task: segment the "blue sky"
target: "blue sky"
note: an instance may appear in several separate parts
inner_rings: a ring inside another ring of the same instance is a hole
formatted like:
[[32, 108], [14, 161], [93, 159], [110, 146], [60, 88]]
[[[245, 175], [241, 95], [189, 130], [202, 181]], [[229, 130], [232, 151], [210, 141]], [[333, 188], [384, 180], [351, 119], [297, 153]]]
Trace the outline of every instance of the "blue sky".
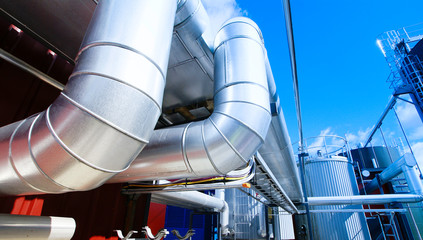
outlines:
[[[343, 136], [347, 134], [357, 142], [365, 137], [370, 129], [376, 122], [387, 103], [392, 92], [386, 81], [390, 71], [381, 52], [376, 44], [376, 37], [383, 32], [423, 22], [423, 1], [419, 0], [402, 1], [384, 0], [366, 0], [316, 1], [292, 0], [291, 4], [296, 50], [304, 133], [305, 137], [315, 136], [324, 132]], [[203, 0], [208, 10], [220, 6], [227, 10], [221, 10], [213, 16], [212, 23], [220, 22], [218, 15], [225, 15], [230, 8], [234, 15], [244, 15], [255, 21], [262, 30], [276, 82], [278, 90], [292, 142], [298, 141], [298, 135], [288, 50], [282, 6], [280, 0], [211, 0]]]

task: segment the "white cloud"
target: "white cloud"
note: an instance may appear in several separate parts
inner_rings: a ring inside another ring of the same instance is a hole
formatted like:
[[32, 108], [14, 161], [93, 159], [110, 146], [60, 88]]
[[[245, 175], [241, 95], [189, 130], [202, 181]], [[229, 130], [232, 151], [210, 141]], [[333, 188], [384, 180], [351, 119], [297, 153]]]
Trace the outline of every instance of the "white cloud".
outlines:
[[411, 148], [412, 148], [415, 158], [420, 167], [423, 167], [423, 142], [417, 142], [413, 144], [412, 144]]
[[[314, 140], [311, 144], [307, 144], [308, 149], [313, 149], [315, 148], [324, 146], [324, 139], [323, 137], [319, 137], [315, 139]], [[322, 136], [333, 135], [332, 130], [331, 132], [331, 127], [328, 127], [320, 132], [319, 136]]]
[[371, 127], [369, 127], [364, 130], [360, 129], [357, 133], [350, 133], [350, 132], [346, 134], [346, 138], [349, 143], [349, 144], [351, 147], [358, 146], [361, 144], [365, 144], [365, 142], [370, 133], [373, 128], [373, 126]]
[[398, 101], [396, 105], [396, 110], [398, 115], [400, 119], [403, 124], [410, 128], [414, 128], [419, 126], [421, 125], [421, 121], [417, 112], [413, 104], [406, 102], [402, 101]]
[[209, 16], [210, 22], [210, 26], [203, 35], [205, 39], [209, 46], [213, 46], [214, 39], [217, 32], [225, 21], [231, 18], [239, 16], [248, 16], [248, 11], [241, 9], [235, 0], [201, 0]]

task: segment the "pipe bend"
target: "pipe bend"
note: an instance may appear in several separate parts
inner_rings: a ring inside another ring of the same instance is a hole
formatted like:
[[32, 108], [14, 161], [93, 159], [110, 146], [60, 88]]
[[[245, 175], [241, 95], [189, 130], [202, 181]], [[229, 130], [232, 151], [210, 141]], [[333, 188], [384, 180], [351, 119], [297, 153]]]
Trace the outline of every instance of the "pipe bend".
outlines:
[[21, 124], [3, 127], [0, 132], [0, 194], [21, 195], [27, 194], [56, 193], [78, 190], [88, 190], [99, 186], [116, 174], [126, 169], [148, 142], [160, 114], [172, 38], [177, 1], [118, 0], [120, 1], [100, 1], [95, 11], [78, 54], [75, 69], [62, 93], [47, 110]]
[[216, 37], [216, 42], [219, 46], [214, 53], [214, 93], [214, 102], [215, 110], [209, 118], [198, 122], [193, 122], [188, 126], [180, 126], [162, 129], [155, 131], [149, 143], [128, 170], [115, 176], [110, 182], [118, 182], [163, 179], [207, 177], [226, 174], [247, 164], [248, 160], [254, 155], [264, 142], [271, 120], [271, 116], [266, 68], [266, 55], [263, 44], [261, 33], [256, 24], [247, 18], [236, 18], [226, 22]]

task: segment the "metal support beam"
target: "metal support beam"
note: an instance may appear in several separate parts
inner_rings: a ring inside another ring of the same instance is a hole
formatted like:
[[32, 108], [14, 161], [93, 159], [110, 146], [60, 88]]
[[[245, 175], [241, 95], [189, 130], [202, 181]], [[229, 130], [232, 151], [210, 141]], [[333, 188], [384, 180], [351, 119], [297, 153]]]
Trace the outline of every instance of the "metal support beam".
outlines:
[[33, 67], [29, 64], [2, 49], [0, 49], [0, 58], [14, 65], [31, 74], [36, 77], [52, 86], [61, 91], [64, 89], [64, 85], [46, 74]]
[[365, 147], [371, 142], [372, 138], [381, 125], [384, 119], [392, 108], [393, 108], [396, 103], [396, 96], [393, 95], [390, 99], [388, 103], [380, 117], [376, 125], [375, 125], [367, 139], [367, 140], [364, 146]]

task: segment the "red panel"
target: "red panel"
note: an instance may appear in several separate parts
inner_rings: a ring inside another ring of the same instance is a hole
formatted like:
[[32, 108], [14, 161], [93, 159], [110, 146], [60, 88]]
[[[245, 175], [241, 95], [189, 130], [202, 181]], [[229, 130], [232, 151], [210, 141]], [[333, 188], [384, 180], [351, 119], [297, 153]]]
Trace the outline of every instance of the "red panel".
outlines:
[[164, 228], [165, 224], [166, 206], [166, 205], [151, 202], [150, 205], [149, 213], [148, 218], [148, 226], [152, 231], [152, 232], [155, 236], [159, 230], [163, 228]]
[[44, 200], [39, 198], [33, 198], [32, 200], [30, 196], [27, 200], [26, 197], [20, 197], [15, 200], [12, 211], [9, 213], [13, 214], [24, 215], [41, 216]]
[[[117, 236], [114, 230], [125, 230], [125, 219], [127, 212], [127, 196], [121, 194], [122, 184], [107, 184], [92, 191], [68, 193], [53, 195], [45, 195], [18, 197], [0, 197], [0, 213], [7, 213], [32, 215], [71, 217], [75, 219], [77, 226], [73, 239], [78, 240], [82, 239], [87, 240], [118, 240]], [[137, 220], [143, 218], [145, 212], [146, 196], [141, 195], [136, 202], [136, 207], [134, 211], [135, 221], [127, 224], [133, 225], [131, 230], [136, 230], [140, 232], [143, 225], [142, 221]]]

